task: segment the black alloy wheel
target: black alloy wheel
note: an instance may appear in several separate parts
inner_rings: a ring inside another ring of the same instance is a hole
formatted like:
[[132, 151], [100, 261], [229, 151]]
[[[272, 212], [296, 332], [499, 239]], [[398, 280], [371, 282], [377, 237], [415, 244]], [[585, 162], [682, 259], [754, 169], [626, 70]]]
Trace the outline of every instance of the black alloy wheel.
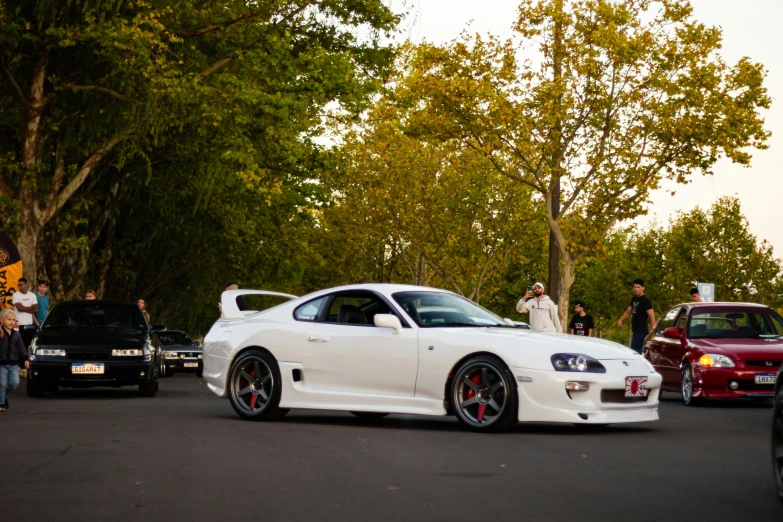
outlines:
[[778, 495], [781, 502], [783, 502], [783, 385], [777, 392], [774, 402], [774, 408], [772, 428], [772, 464], [775, 483]]
[[510, 429], [517, 423], [517, 392], [514, 376], [501, 360], [492, 356], [477, 356], [467, 361], [455, 372], [452, 387], [451, 399], [456, 414], [461, 423], [473, 431], [484, 432], [498, 432]]
[[265, 352], [253, 350], [242, 354], [233, 362], [229, 375], [229, 397], [232, 407], [241, 418], [248, 420], [265, 420], [283, 417], [289, 410], [278, 408], [281, 396], [281, 378], [278, 365], [273, 357]]

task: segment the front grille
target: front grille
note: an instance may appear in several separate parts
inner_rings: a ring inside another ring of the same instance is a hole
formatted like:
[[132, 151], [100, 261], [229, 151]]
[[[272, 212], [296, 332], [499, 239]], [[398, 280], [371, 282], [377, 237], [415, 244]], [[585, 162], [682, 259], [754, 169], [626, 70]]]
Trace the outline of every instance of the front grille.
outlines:
[[745, 363], [748, 366], [755, 366], [778, 370], [783, 364], [783, 360], [778, 360], [768, 359], [766, 360], [746, 360]]
[[111, 353], [103, 352], [78, 352], [66, 351], [68, 358], [72, 360], [87, 361], [98, 361], [107, 360], [111, 358]]
[[[756, 384], [754, 380], [750, 379], [737, 379], [738, 386], [737, 390], [742, 391], [774, 391], [775, 387], [775, 384]], [[729, 382], [734, 382], [732, 381], [727, 381], [727, 387]]]
[[619, 389], [611, 390], [605, 389], [601, 391], [601, 403], [630, 403], [647, 402], [648, 400], [649, 394], [643, 397], [625, 397], [625, 389]]

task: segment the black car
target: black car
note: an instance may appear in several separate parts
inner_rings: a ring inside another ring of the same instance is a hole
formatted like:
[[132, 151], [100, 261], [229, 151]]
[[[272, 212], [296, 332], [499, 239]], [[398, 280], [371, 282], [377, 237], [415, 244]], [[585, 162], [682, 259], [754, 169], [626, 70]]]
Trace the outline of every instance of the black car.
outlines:
[[103, 386], [116, 387], [138, 385], [140, 396], [153, 397], [157, 390], [157, 342], [143, 314], [136, 304], [116, 301], [100, 300], [85, 301], [70, 301], [57, 304], [48, 315], [30, 346], [30, 367], [28, 372], [27, 391], [29, 397], [42, 397], [46, 391], [55, 391], [60, 387], [82, 388]]
[[779, 498], [783, 503], [783, 366], [777, 374], [776, 387], [776, 391], [774, 399], [772, 434], [772, 459], [774, 479]]
[[170, 330], [166, 330], [153, 333], [160, 345], [159, 369], [159, 376], [169, 376], [175, 372], [182, 372], [195, 373], [197, 377], [201, 378], [203, 369], [203, 350], [184, 331]]

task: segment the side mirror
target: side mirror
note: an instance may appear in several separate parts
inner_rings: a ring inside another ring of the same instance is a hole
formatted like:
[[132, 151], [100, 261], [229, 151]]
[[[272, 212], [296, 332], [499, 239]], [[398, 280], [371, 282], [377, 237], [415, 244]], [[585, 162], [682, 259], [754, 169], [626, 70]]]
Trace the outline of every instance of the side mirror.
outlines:
[[668, 339], [679, 340], [681, 340], [681, 335], [679, 331], [676, 327], [668, 327], [670, 328], [666, 328], [663, 332], [663, 336]]
[[165, 325], [153, 325], [150, 329], [151, 332], [159, 332], [167, 330]]
[[402, 330], [402, 326], [399, 318], [394, 315], [390, 314], [376, 314], [374, 317], [374, 323], [376, 327], [385, 328], [393, 328], [398, 335]]

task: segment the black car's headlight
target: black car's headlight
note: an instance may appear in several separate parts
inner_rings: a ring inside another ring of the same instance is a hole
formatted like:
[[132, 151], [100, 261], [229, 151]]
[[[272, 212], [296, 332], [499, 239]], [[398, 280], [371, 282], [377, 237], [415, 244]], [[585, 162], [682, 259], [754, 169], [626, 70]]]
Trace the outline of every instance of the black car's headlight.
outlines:
[[587, 355], [579, 354], [560, 353], [552, 356], [551, 361], [556, 371], [575, 372], [602, 373], [606, 373], [606, 368], [597, 360]]
[[143, 349], [112, 349], [112, 356], [140, 356], [144, 355]]
[[66, 356], [66, 353], [64, 349], [37, 348], [34, 348], [34, 355], [45, 356]]

